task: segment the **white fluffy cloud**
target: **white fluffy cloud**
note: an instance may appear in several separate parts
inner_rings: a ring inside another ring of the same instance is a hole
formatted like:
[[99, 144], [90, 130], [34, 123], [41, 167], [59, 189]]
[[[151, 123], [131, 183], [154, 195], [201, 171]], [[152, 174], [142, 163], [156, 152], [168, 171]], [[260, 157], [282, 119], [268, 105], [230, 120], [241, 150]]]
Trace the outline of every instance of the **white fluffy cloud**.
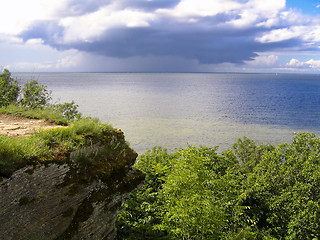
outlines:
[[285, 41], [295, 39], [301, 41], [303, 46], [318, 45], [320, 41], [320, 17], [318, 16], [313, 17], [306, 15], [304, 15], [300, 12], [294, 11], [293, 9], [289, 9], [289, 10], [281, 12], [278, 19], [279, 23], [279, 27], [274, 27], [276, 28], [266, 31], [264, 31], [261, 35], [256, 37], [256, 41], [263, 43], [273, 43]]
[[247, 26], [253, 24], [262, 27], [271, 27], [278, 23], [279, 19], [279, 15], [285, 7], [285, 0], [271, 0], [267, 1], [263, 0], [250, 0], [240, 8], [239, 13], [240, 18], [233, 21], [231, 23], [237, 26]]
[[305, 63], [308, 64], [311, 68], [315, 69], [320, 70], [320, 60], [318, 60], [311, 59]]
[[256, 57], [255, 57], [253, 61], [248, 62], [246, 63], [252, 66], [264, 67], [275, 66], [279, 59], [279, 57], [275, 55], [271, 54], [272, 55], [260, 55]]
[[267, 32], [260, 37], [257, 37], [256, 40], [263, 43], [279, 42], [290, 39], [294, 38], [299, 37], [301, 33], [292, 29], [286, 28], [282, 28], [280, 29], [276, 29], [269, 32]]
[[279, 42], [291, 39], [298, 38], [306, 42], [307, 43], [316, 43], [320, 42], [320, 23], [319, 25], [301, 26], [294, 26], [287, 28], [276, 29], [269, 32], [267, 32], [260, 37], [257, 37], [256, 40], [260, 42], [265, 43]]
[[291, 59], [289, 63], [286, 64], [287, 69], [295, 71], [298, 70], [307, 71], [311, 69], [315, 71], [320, 71], [320, 60], [317, 60], [311, 59], [307, 61], [303, 62], [293, 58], [294, 59]]
[[196, 22], [202, 17], [209, 17], [216, 16], [220, 14], [231, 15], [234, 16], [225, 23], [238, 27], [244, 27], [252, 24], [256, 24], [260, 26], [265, 26], [269, 27], [278, 22], [278, 14], [285, 6], [285, 0], [271, 0], [267, 1], [263, 0], [251, 0], [247, 1], [227, 0], [200, 0], [196, 1], [192, 0], [182, 0], [174, 9], [161, 9], [157, 10], [157, 13], [165, 14], [179, 19], [179, 21]]
[[60, 11], [66, 7], [68, 0], [30, 0], [26, 1], [20, 0], [11, 0], [9, 1], [4, 1], [1, 3], [0, 26], [0, 34], [9, 34], [13, 35], [18, 34], [27, 29], [32, 23], [36, 21], [54, 19], [59, 16]]
[[204, 17], [213, 16], [222, 13], [226, 13], [230, 11], [237, 10], [241, 8], [242, 4], [237, 1], [233, 0], [214, 0], [216, 1], [208, 0], [196, 0], [198, 1], [190, 0], [182, 0], [175, 8], [171, 9], [160, 9], [156, 12], [170, 15], [176, 17], [184, 17], [182, 18], [191, 17]]
[[246, 26], [253, 23], [269, 25], [274, 22], [276, 17], [281, 9], [285, 8], [285, 0], [251, 0], [247, 1], [229, 0], [200, 0], [196, 1], [192, 0], [182, 0], [173, 8], [160, 8], [153, 11], [146, 9], [140, 9], [133, 6], [123, 6], [124, 2], [120, 0], [108, 1], [100, 6], [94, 11], [82, 14], [74, 14], [76, 10], [68, 5], [73, 4], [73, 0], [31, 0], [27, 1], [17, 0], [10, 0], [2, 4], [2, 12], [0, 16], [0, 34], [8, 34], [15, 35], [28, 30], [33, 23], [41, 21], [57, 20], [64, 29], [64, 39], [67, 41], [72, 41], [77, 39], [84, 40], [101, 35], [107, 30], [113, 27], [121, 26], [132, 27], [145, 27], [149, 26], [149, 22], [157, 18], [168, 16], [173, 16], [179, 21], [187, 20], [189, 22], [196, 22], [199, 17], [209, 17], [216, 16], [220, 14], [230, 14], [236, 16], [226, 22], [235, 26]]
[[60, 25], [64, 27], [64, 42], [68, 43], [76, 41], [88, 41], [90, 42], [97, 39], [110, 28], [125, 26], [126, 27], [149, 27], [149, 21], [151, 21], [155, 18], [154, 14], [135, 10], [131, 10], [125, 9], [126, 10], [117, 11], [107, 6], [102, 8], [95, 12], [81, 16], [69, 17], [65, 18], [60, 21]]
[[287, 66], [296, 68], [296, 67], [300, 68], [301, 67], [305, 67], [308, 65], [304, 62], [302, 62], [298, 60], [293, 58], [294, 59], [291, 59], [289, 63], [288, 62]]

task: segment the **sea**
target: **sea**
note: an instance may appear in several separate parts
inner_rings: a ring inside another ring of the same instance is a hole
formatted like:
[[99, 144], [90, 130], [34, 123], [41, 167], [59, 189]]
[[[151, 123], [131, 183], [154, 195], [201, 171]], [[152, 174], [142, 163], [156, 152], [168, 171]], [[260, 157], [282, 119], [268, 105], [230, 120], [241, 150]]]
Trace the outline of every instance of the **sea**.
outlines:
[[84, 116], [94, 117], [117, 128], [122, 129], [130, 146], [138, 152], [142, 153], [155, 146], [160, 146], [167, 148], [170, 152], [190, 146], [206, 146], [210, 147], [219, 146], [218, 151], [229, 149], [240, 138], [246, 136], [260, 143], [272, 144], [277, 145], [284, 142], [291, 142], [295, 134], [299, 132], [312, 132], [320, 137], [320, 75], [302, 74], [265, 74], [225, 73], [14, 73], [12, 74], [21, 84], [31, 80], [37, 80], [52, 91], [52, 98], [54, 103], [59, 103], [75, 101]]

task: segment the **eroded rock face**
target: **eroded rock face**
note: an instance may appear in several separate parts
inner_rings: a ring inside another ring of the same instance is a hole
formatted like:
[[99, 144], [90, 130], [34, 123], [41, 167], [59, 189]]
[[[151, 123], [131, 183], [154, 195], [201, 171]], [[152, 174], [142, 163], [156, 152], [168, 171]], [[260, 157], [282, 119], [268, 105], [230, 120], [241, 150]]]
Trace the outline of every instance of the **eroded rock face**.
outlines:
[[[115, 129], [108, 125], [100, 123], [93, 119], [80, 119], [71, 126], [66, 128], [55, 128], [23, 139], [24, 145], [19, 144], [20, 138], [10, 138], [18, 144], [10, 148], [5, 144], [0, 158], [0, 239], [6, 240], [87, 239], [112, 239], [116, 236], [115, 222], [125, 197], [141, 183], [145, 177], [143, 173], [132, 168], [138, 154], [133, 150], [125, 140], [123, 132], [119, 129]], [[44, 151], [38, 151], [34, 155], [22, 149], [35, 144], [40, 144]], [[4, 137], [4, 143], [8, 137]]]
[[27, 166], [17, 171], [8, 179], [3, 179], [0, 183], [0, 239], [12, 240], [21, 239], [30, 239], [34, 240], [39, 239], [112, 239], [116, 236], [115, 222], [124, 198], [143, 181], [144, 175], [137, 170], [127, 167], [120, 173], [116, 173], [104, 180], [96, 179], [90, 182], [82, 181], [84, 173], [67, 164], [60, 165], [52, 163], [46, 166], [39, 164], [35, 166]]

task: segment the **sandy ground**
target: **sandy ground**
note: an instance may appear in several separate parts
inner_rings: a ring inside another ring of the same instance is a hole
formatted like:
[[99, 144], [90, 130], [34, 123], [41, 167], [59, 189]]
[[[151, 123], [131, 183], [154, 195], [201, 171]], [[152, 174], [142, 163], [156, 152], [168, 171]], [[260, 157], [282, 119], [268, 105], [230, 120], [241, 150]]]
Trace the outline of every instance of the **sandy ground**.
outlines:
[[22, 137], [29, 136], [35, 132], [44, 129], [54, 128], [58, 127], [62, 127], [45, 120], [41, 119], [30, 119], [22, 116], [18, 116], [3, 114], [0, 113], [0, 135], [8, 135], [14, 137]]

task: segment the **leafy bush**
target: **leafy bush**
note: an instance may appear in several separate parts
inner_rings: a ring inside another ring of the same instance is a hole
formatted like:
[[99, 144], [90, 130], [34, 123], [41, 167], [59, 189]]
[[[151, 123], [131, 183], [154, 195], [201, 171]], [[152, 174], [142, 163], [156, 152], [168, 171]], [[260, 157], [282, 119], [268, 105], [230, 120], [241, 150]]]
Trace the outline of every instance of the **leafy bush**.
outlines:
[[166, 231], [162, 229], [160, 225], [165, 213], [163, 200], [161, 193], [162, 186], [164, 182], [164, 178], [172, 168], [172, 160], [175, 155], [167, 153], [167, 150], [160, 147], [155, 147], [144, 154], [140, 156], [135, 166], [146, 173], [145, 184], [140, 188], [131, 193], [130, 198], [122, 205], [127, 209], [120, 213], [117, 222], [117, 239], [121, 240], [124, 239], [148, 239], [152, 240], [161, 239], [168, 239], [168, 235]]
[[53, 110], [56, 110], [62, 113], [63, 116], [69, 121], [74, 119], [78, 119], [81, 118], [81, 113], [78, 112], [78, 104], [77, 106], [73, 100], [71, 103], [56, 104], [52, 105]]
[[50, 95], [51, 93], [52, 92], [48, 91], [46, 86], [38, 83], [36, 80], [31, 80], [31, 81], [24, 84], [22, 91], [22, 99], [20, 100], [20, 104], [24, 107], [33, 108], [31, 109], [43, 108], [48, 104], [51, 99]]
[[6, 69], [4, 69], [2, 73], [1, 75], [0, 73], [0, 107], [6, 106], [13, 103], [16, 103], [19, 93], [20, 89], [18, 82], [11, 77], [11, 73]]

